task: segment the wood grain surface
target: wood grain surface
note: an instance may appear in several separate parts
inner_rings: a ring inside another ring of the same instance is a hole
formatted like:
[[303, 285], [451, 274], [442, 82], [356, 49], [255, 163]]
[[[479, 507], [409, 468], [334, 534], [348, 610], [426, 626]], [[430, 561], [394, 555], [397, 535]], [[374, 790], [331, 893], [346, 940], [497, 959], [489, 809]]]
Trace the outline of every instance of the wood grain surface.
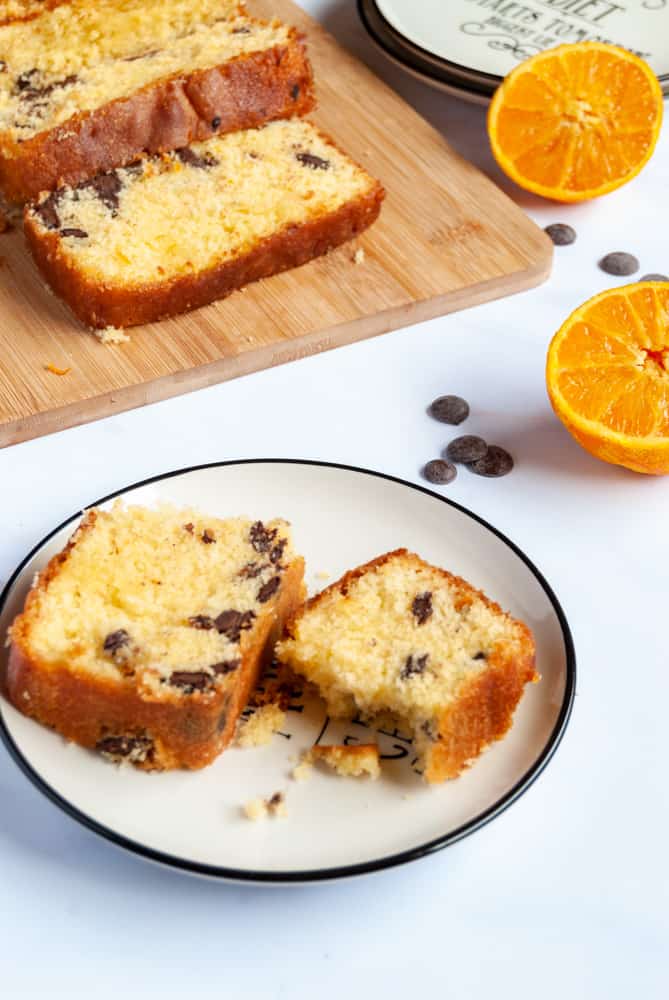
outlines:
[[[281, 17], [305, 32], [316, 75], [319, 107], [313, 119], [385, 185], [388, 194], [379, 221], [357, 241], [295, 271], [263, 281], [208, 307], [166, 321], [132, 329], [130, 344], [103, 345], [72, 318], [66, 307], [45, 289], [26, 251], [20, 230], [0, 235], [0, 447], [340, 346], [533, 286], [548, 277], [553, 250], [546, 236], [490, 181], [452, 151], [439, 134], [290, 0], [249, 0], [250, 12]], [[48, 364], [71, 370], [62, 377], [47, 370]], [[356, 248], [364, 249], [364, 261], [353, 262]]]

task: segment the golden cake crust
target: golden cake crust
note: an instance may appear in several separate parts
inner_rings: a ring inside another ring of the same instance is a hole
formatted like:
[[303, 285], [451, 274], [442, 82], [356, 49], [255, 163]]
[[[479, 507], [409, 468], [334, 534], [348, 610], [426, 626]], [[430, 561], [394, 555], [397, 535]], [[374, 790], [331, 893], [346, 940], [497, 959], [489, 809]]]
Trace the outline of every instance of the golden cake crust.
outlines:
[[129, 97], [115, 100], [93, 111], [77, 114], [62, 124], [44, 131], [20, 144], [0, 135], [0, 189], [8, 201], [22, 203], [36, 198], [41, 192], [64, 186], [76, 186], [100, 172], [129, 164], [144, 155], [169, 151], [221, 134], [256, 127], [272, 120], [308, 113], [314, 107], [313, 76], [302, 38], [295, 29], [291, 29], [289, 44], [238, 56], [217, 67], [159, 80], [140, 89]]
[[38, 227], [26, 210], [24, 228], [29, 247], [40, 270], [54, 291], [67, 302], [74, 314], [89, 327], [124, 327], [148, 323], [206, 305], [249, 283], [303, 264], [351, 239], [372, 224], [378, 216], [384, 196], [384, 188], [377, 182], [369, 191], [328, 214], [304, 224], [289, 226], [264, 240], [248, 253], [206, 270], [138, 288], [106, 287], [90, 279], [61, 252], [59, 234]]
[[[24, 610], [12, 627], [8, 667], [4, 679], [4, 692], [18, 710], [84, 747], [98, 750], [105, 738], [122, 736], [131, 739], [145, 732], [151, 736], [153, 748], [146, 760], [136, 762], [136, 766], [146, 770], [182, 768], [199, 769], [211, 763], [232, 740], [238, 718], [268, 659], [285, 620], [303, 600], [304, 561], [296, 556], [286, 569], [276, 600], [266, 604], [258, 617], [251, 641], [243, 634], [240, 647], [241, 663], [234, 676], [236, 683], [212, 694], [195, 691], [185, 698], [175, 691], [158, 701], [148, 701], [140, 697], [131, 680], [122, 676], [113, 680], [73, 672], [65, 663], [59, 668], [44, 664], [30, 648], [29, 632], [38, 604], [38, 595], [61, 570], [76, 542], [76, 537], [62, 551], [52, 558], [28, 596]], [[95, 522], [95, 511], [90, 511], [78, 531], [91, 530]]]
[[[514, 713], [526, 684], [540, 680], [535, 668], [535, 643], [530, 629], [522, 622], [513, 619], [521, 634], [520, 654], [513, 655], [501, 645], [497, 646], [488, 658], [486, 668], [466, 683], [456, 699], [442, 711], [437, 720], [438, 730], [424, 755], [425, 777], [428, 782], [434, 783], [457, 777], [487, 746], [502, 738], [511, 727]], [[401, 548], [384, 554], [349, 572], [309, 600], [288, 619], [283, 634], [294, 639], [294, 626], [302, 615], [314, 608], [328, 595], [336, 593], [345, 598], [352, 583], [369, 572], [398, 557], [413, 563], [425, 565], [419, 557], [405, 549]], [[482, 601], [492, 612], [510, 619], [500, 606], [464, 580], [439, 567], [431, 566], [431, 570], [443, 578], [458, 594], [457, 600], [468, 603], [475, 599]]]

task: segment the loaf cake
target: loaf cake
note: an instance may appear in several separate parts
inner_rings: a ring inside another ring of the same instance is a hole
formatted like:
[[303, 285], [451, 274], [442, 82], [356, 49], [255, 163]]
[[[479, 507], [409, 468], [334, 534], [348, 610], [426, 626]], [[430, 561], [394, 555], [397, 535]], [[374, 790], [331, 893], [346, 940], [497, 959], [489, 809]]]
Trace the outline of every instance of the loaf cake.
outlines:
[[32, 19], [0, 26], [0, 189], [8, 201], [22, 203], [55, 186], [79, 184], [99, 172], [130, 163], [144, 153], [159, 153], [235, 130], [254, 127], [277, 118], [306, 113], [313, 107], [312, 73], [299, 33], [277, 21], [269, 23], [247, 16], [241, 3], [227, 0], [71, 0]]
[[287, 522], [213, 518], [189, 509], [126, 507], [118, 503], [111, 510], [89, 509], [64, 551], [54, 557], [36, 581], [9, 632], [11, 646], [5, 680], [6, 694], [18, 709], [68, 738], [113, 760], [129, 762], [143, 769], [200, 768], [211, 762], [232, 739], [236, 723], [283, 622], [303, 598], [303, 560], [294, 552]]
[[295, 118], [219, 137], [100, 175], [79, 188], [60, 188], [25, 209], [24, 226], [29, 246], [45, 279], [84, 323], [92, 327], [124, 327], [152, 321], [206, 304], [247, 283], [302, 264], [355, 236], [377, 218], [383, 196], [382, 186], [335, 147], [333, 143], [306, 120]]
[[317, 686], [333, 718], [350, 718], [359, 713], [370, 722], [390, 716], [410, 726], [418, 759], [428, 783], [457, 777], [482, 750], [507, 732], [526, 683], [536, 680], [534, 640], [529, 629], [463, 580], [426, 563], [416, 555], [400, 548], [352, 571], [306, 603], [287, 623], [285, 635], [276, 648], [278, 658]]

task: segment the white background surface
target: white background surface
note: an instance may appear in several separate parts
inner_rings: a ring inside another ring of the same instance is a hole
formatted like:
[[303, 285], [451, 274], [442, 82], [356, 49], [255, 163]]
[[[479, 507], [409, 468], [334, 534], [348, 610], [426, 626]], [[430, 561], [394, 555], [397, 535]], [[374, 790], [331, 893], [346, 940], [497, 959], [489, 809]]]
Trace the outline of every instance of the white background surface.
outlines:
[[[532, 292], [0, 452], [0, 582], [40, 537], [73, 511], [112, 490], [171, 468], [230, 458], [277, 456], [315, 458], [367, 466], [419, 482], [419, 467], [448, 441], [448, 429], [429, 419], [423, 410], [436, 395], [456, 391], [471, 400], [473, 413], [465, 427], [508, 447], [518, 460], [514, 474], [496, 482], [461, 473], [447, 494], [498, 525], [536, 561], [558, 593], [573, 629], [580, 669], [574, 716], [564, 741], [548, 770], [520, 801], [490, 826], [455, 847], [413, 865], [361, 880], [297, 889], [235, 887], [204, 882], [150, 866], [99, 841], [52, 807], [0, 752], [0, 940], [2, 944], [2, 995], [10, 998], [91, 997], [395, 997], [437, 995], [441, 998], [661, 998], [669, 988], [666, 953], [668, 930], [666, 722], [669, 688], [666, 645], [669, 480], [648, 479], [596, 462], [580, 450], [552, 416], [544, 391], [543, 367], [548, 339], [573, 307], [614, 281], [595, 266], [602, 254], [619, 248], [639, 255], [643, 271], [669, 271], [666, 194], [669, 182], [668, 129], [645, 173], [628, 187], [589, 207], [559, 208], [514, 191], [513, 195], [539, 222], [570, 221], [580, 233], [576, 246], [557, 249], [553, 278]], [[357, 23], [353, 4], [311, 1], [303, 3], [431, 119], [458, 149], [502, 183], [487, 150], [483, 113], [405, 79], [373, 52]]]

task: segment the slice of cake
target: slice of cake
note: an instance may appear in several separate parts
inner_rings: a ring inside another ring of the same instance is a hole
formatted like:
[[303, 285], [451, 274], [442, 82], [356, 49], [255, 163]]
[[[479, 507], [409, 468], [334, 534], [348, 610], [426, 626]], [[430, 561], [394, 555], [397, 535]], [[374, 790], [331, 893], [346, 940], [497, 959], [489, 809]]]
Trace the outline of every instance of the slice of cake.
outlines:
[[246, 16], [242, 4], [228, 0], [72, 0], [29, 20], [0, 26], [0, 188], [7, 200], [22, 203], [60, 185], [81, 183], [101, 171], [128, 164], [142, 155], [175, 149], [214, 135], [259, 125], [274, 119], [308, 112], [313, 106], [312, 72], [298, 32], [276, 21], [270, 23]]
[[506, 734], [526, 683], [539, 679], [535, 671], [535, 648], [531, 631], [465, 581], [427, 563], [402, 548], [385, 555], [349, 573], [306, 603], [287, 624], [285, 636], [276, 648], [278, 658], [317, 686], [332, 717], [351, 718], [357, 711], [370, 721], [390, 714], [408, 724], [413, 731], [415, 748], [429, 783], [456, 777], [486, 746]]
[[304, 263], [355, 236], [377, 218], [383, 196], [382, 186], [340, 151], [309, 122], [297, 118], [212, 139], [129, 167], [100, 175], [79, 188], [64, 188], [43, 197], [38, 204], [25, 208], [25, 233], [41, 274], [85, 324], [95, 327], [123, 327], [148, 322], [206, 304], [252, 281]]
[[303, 597], [303, 561], [294, 551], [287, 522], [213, 518], [188, 509], [125, 507], [117, 503], [111, 510], [90, 509], [63, 552], [55, 556], [36, 581], [10, 631], [11, 646], [6, 681], [7, 695], [18, 709], [74, 741], [118, 761], [128, 761], [144, 769], [199, 768], [211, 762], [232, 739], [237, 721], [281, 626]]

